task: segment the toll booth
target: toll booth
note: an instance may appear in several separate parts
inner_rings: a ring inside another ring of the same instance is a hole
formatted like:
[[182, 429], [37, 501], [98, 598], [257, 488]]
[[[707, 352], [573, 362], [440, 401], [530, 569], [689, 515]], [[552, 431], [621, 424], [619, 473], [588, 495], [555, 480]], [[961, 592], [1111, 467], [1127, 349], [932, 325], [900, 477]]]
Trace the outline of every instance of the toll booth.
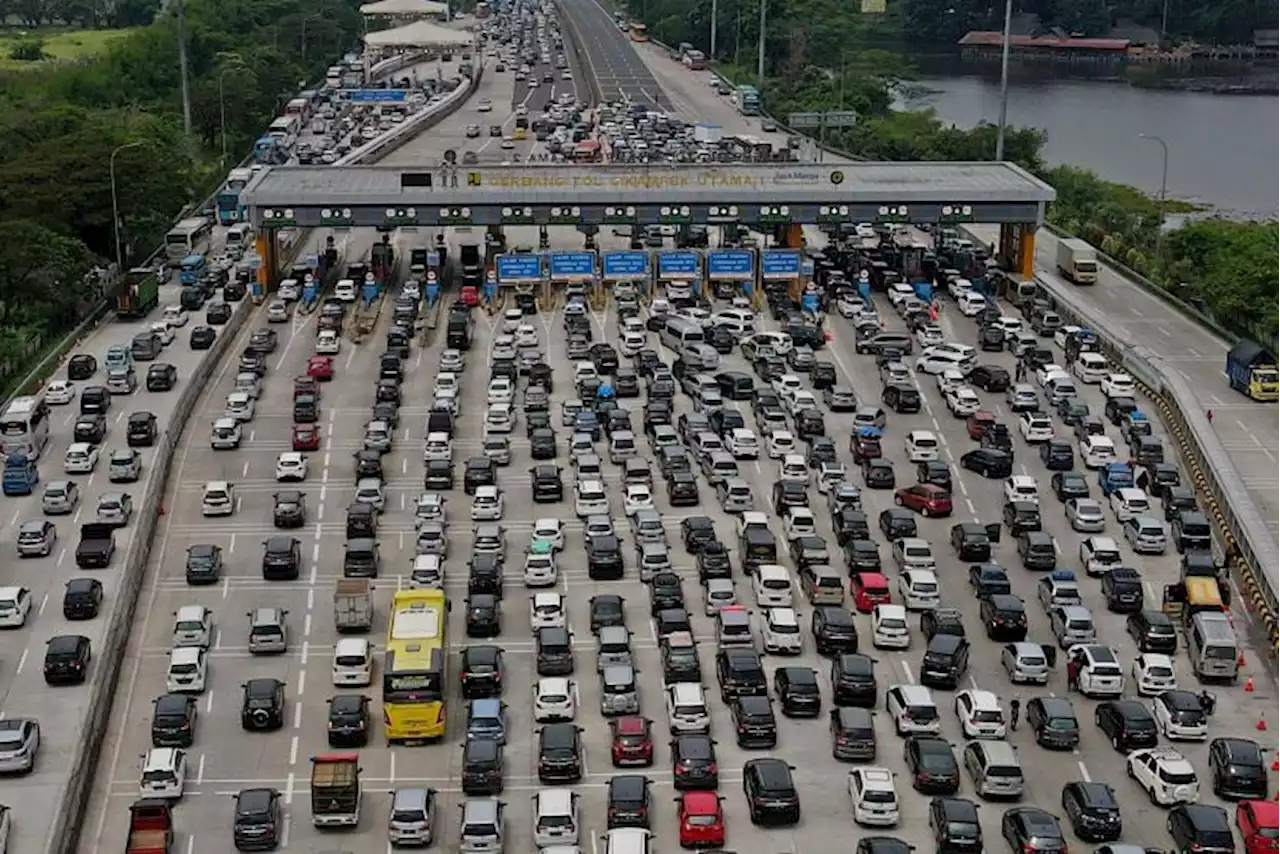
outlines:
[[709, 250], [706, 254], [706, 278], [710, 287], [715, 291], [717, 282], [729, 282], [757, 308], [761, 307], [763, 294], [761, 288], [757, 286], [757, 252], [750, 248]]
[[498, 303], [500, 289], [513, 288], [536, 288], [544, 282], [543, 255], [531, 253], [508, 253], [496, 256], [494, 266], [490, 271], [491, 276], [487, 278], [483, 298], [486, 305], [492, 306]]
[[601, 279], [607, 288], [621, 281], [634, 282], [639, 299], [646, 302], [652, 289], [653, 272], [650, 252], [643, 250], [606, 251], [601, 257]]
[[607, 303], [607, 295], [598, 268], [598, 254], [593, 251], [579, 250], [577, 251], [556, 251], [547, 254], [548, 277], [552, 288], [575, 286], [585, 287], [592, 307], [598, 311], [603, 309]]
[[695, 250], [667, 250], [658, 252], [656, 256], [656, 285], [664, 289], [678, 282], [690, 282], [695, 291], [700, 291], [702, 284], [703, 255]]
[[762, 288], [775, 283], [785, 283], [788, 294], [794, 304], [800, 304], [805, 285], [801, 275], [801, 252], [796, 249], [784, 248], [786, 249], [766, 249], [760, 255], [760, 278]]

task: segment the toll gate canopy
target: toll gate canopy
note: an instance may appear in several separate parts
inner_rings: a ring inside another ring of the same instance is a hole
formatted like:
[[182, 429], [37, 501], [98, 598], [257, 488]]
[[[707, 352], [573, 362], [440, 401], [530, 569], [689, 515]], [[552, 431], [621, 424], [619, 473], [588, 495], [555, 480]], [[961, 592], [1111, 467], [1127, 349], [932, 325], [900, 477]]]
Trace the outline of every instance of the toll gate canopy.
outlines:
[[574, 166], [570, 164], [475, 166], [445, 164], [429, 168], [374, 166], [278, 166], [261, 170], [243, 191], [252, 222], [258, 227], [377, 227], [503, 225], [749, 224], [758, 225], [925, 222], [1042, 224], [1047, 203], [1057, 198], [1054, 189], [1014, 164], [1005, 162], [855, 162], [836, 166], [820, 164], [683, 164]]

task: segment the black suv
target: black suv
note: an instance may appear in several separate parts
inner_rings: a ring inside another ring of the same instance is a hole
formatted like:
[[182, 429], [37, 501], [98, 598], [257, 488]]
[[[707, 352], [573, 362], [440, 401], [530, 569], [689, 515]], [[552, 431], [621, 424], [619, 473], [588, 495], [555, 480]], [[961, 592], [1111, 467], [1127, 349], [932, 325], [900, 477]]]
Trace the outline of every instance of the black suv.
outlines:
[[909, 772], [913, 779], [913, 787], [918, 791], [929, 794], [954, 795], [960, 787], [960, 772], [951, 744], [940, 737], [912, 734], [907, 737], [904, 750], [904, 758]]
[[1136, 749], [1156, 747], [1158, 742], [1158, 731], [1156, 721], [1150, 710], [1138, 700], [1122, 700], [1107, 701], [1099, 705], [1095, 712], [1095, 719], [1099, 728], [1108, 738], [1116, 750], [1126, 753]]
[[921, 631], [927, 639], [932, 640], [935, 635], [954, 635], [963, 638], [966, 634], [962, 619], [961, 610], [953, 608], [939, 608], [922, 610], [919, 623]]
[[545, 785], [561, 783], [576, 784], [582, 780], [582, 752], [581, 728], [571, 723], [549, 723], [538, 730], [538, 781]]
[[811, 617], [811, 629], [817, 652], [822, 655], [840, 655], [857, 652], [859, 640], [855, 622], [852, 614], [847, 608], [832, 606], [814, 607]]
[[752, 823], [757, 825], [792, 826], [799, 822], [801, 810], [800, 798], [791, 774], [792, 766], [777, 758], [760, 758], [748, 761], [743, 768], [743, 791], [748, 804]]
[[1174, 841], [1176, 852], [1203, 852], [1207, 854], [1229, 854], [1236, 850], [1230, 820], [1225, 810], [1218, 806], [1198, 804], [1179, 804], [1169, 811], [1166, 822], [1167, 831]]
[[729, 704], [730, 717], [735, 729], [737, 745], [742, 748], [760, 748], [771, 749], [776, 746], [778, 737], [776, 720], [770, 699], [766, 696], [744, 696], [737, 698]]
[[185, 567], [185, 576], [187, 584], [192, 585], [216, 584], [221, 578], [223, 566], [222, 550], [220, 546], [211, 544], [195, 544], [187, 548]]
[[623, 827], [649, 828], [651, 811], [650, 796], [650, 780], [642, 775], [624, 774], [611, 777], [607, 785], [607, 826], [608, 830]]
[[155, 414], [147, 411], [139, 411], [130, 414], [127, 421], [126, 434], [126, 442], [129, 447], [149, 447], [155, 444], [158, 432], [158, 422]]
[[242, 728], [251, 731], [279, 730], [284, 724], [285, 686], [282, 681], [272, 678], [254, 678], [243, 684], [241, 715]]
[[460, 670], [463, 697], [467, 699], [477, 699], [501, 696], [505, 672], [504, 649], [490, 645], [473, 645], [463, 648]]
[[956, 797], [934, 797], [929, 803], [929, 826], [935, 842], [937, 854], [981, 854], [983, 847], [982, 832], [977, 805], [968, 799]]
[[429, 460], [425, 463], [424, 488], [430, 490], [448, 491], [453, 489], [455, 480], [454, 467], [450, 460]]
[[1092, 843], [1117, 841], [1122, 833], [1122, 817], [1114, 789], [1108, 783], [1095, 781], [1073, 781], [1062, 786], [1061, 799], [1063, 810], [1074, 831], [1081, 839]]
[[43, 669], [45, 684], [50, 685], [74, 685], [83, 684], [88, 679], [88, 669], [91, 658], [91, 644], [89, 638], [81, 635], [58, 635], [47, 641]]
[[1212, 740], [1209, 746], [1209, 764], [1212, 776], [1213, 791], [1218, 797], [1242, 799], [1266, 799], [1268, 792], [1268, 777], [1264, 762], [1262, 750], [1255, 741], [1233, 737], [1220, 737]]
[[682, 734], [672, 739], [670, 746], [672, 760], [673, 784], [677, 790], [689, 790], [698, 789], [715, 790], [718, 786], [718, 765], [714, 747], [716, 743], [708, 734]]
[[947, 690], [955, 690], [968, 670], [970, 653], [969, 644], [963, 635], [939, 633], [930, 638], [920, 666], [920, 683], [925, 686]]
[[778, 697], [783, 714], [788, 717], [819, 717], [821, 713], [821, 694], [816, 672], [812, 668], [801, 666], [787, 666], [777, 668], [774, 672], [774, 689]]
[[198, 704], [196, 698], [187, 694], [170, 693], [158, 697], [154, 702], [153, 715], [151, 727], [151, 739], [153, 747], [189, 748], [193, 745], [198, 715]]
[[483, 738], [472, 738], [464, 744], [461, 773], [463, 793], [470, 796], [492, 796], [500, 794], [504, 788], [504, 745], [500, 740]]
[[146, 389], [151, 392], [163, 392], [171, 390], [177, 383], [177, 370], [174, 365], [166, 363], [154, 363], [148, 369], [146, 376]]
[[71, 578], [65, 585], [62, 606], [64, 618], [70, 621], [87, 620], [96, 618], [100, 610], [104, 593], [103, 585], [97, 578]]
[[464, 492], [468, 495], [474, 495], [478, 486], [489, 485], [496, 485], [497, 479], [497, 467], [495, 462], [486, 457], [472, 457], [466, 460], [464, 471]]
[[561, 477], [561, 468], [554, 465], [545, 464], [535, 466], [530, 469], [532, 480], [532, 498], [535, 503], [554, 503], [563, 500], [564, 487]]
[[358, 694], [338, 694], [328, 699], [327, 732], [328, 746], [336, 748], [357, 748], [366, 746], [369, 738], [370, 720], [370, 697]]
[[301, 570], [301, 545], [298, 539], [285, 536], [272, 536], [265, 541], [262, 562], [262, 575], [265, 580], [295, 580], [299, 578]]
[[985, 626], [988, 639], [1000, 642], [1015, 642], [1025, 640], [1028, 632], [1025, 606], [1020, 598], [1012, 594], [995, 594], [984, 596], [980, 600], [980, 616]]
[[614, 535], [598, 535], [589, 537], [586, 543], [587, 560], [589, 577], [594, 580], [621, 580], [624, 576], [625, 571], [620, 540]]
[[754, 649], [738, 647], [719, 650], [716, 655], [716, 669], [722, 701], [728, 703], [733, 697], [748, 696], [767, 696], [767, 683], [759, 654]]
[[855, 653], [844, 653], [836, 657], [832, 664], [830, 677], [833, 688], [833, 702], [838, 706], [849, 706], [865, 708], [873, 708], [877, 705], [878, 685], [874, 669], [874, 661], [866, 655]]
[[240, 791], [236, 797], [233, 831], [233, 841], [237, 851], [274, 850], [279, 846], [283, 818], [281, 793], [273, 788], [251, 788]]

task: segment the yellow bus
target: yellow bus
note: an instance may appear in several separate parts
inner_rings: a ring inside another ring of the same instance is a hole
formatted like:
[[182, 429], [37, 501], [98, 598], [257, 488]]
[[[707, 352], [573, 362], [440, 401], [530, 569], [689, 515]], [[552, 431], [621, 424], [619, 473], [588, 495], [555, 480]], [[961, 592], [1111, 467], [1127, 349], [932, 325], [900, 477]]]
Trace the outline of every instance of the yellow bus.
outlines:
[[390, 615], [383, 678], [383, 706], [385, 734], [389, 744], [438, 739], [444, 736], [446, 727], [445, 704], [448, 654], [446, 636], [447, 605], [443, 591], [435, 589], [400, 590], [394, 594]]
[[649, 38], [646, 25], [639, 23], [630, 23], [629, 30], [630, 39], [635, 42], [648, 42]]

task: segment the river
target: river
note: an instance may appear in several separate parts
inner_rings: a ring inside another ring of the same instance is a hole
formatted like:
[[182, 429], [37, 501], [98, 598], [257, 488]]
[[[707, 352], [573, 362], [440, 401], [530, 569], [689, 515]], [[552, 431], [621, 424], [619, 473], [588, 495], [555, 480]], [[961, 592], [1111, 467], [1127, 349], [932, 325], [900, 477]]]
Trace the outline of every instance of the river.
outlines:
[[[1208, 205], [1232, 216], [1272, 218], [1277, 215], [1280, 174], [1280, 99], [1273, 95], [1223, 95], [1200, 92], [1138, 88], [1122, 82], [1056, 78], [1029, 79], [1012, 73], [1008, 109], [1009, 125], [1042, 128], [1048, 137], [1043, 156], [1050, 164], [1069, 164], [1092, 170], [1104, 178], [1132, 185], [1156, 195], [1160, 187], [1162, 155], [1158, 142], [1140, 138], [1141, 134], [1159, 136], [1169, 144], [1168, 196]], [[1000, 94], [998, 75], [952, 74], [945, 76], [923, 76], [913, 81], [902, 105], [913, 108], [932, 107], [943, 121], [965, 127], [999, 120]]]

